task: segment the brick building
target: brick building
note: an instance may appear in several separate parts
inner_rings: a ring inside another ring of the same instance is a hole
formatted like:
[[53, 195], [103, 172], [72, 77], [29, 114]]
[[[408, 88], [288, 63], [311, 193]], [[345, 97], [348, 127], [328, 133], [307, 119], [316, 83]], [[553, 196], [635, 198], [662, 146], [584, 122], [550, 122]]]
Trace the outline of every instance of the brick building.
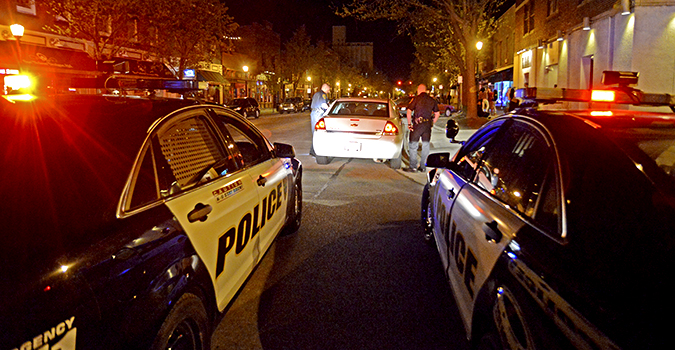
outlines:
[[516, 87], [530, 86], [578, 88], [600, 87], [603, 70], [635, 71], [640, 73], [640, 81], [637, 88], [650, 92], [675, 93], [675, 30], [675, 1], [671, 0], [516, 0], [514, 43], [514, 83]]

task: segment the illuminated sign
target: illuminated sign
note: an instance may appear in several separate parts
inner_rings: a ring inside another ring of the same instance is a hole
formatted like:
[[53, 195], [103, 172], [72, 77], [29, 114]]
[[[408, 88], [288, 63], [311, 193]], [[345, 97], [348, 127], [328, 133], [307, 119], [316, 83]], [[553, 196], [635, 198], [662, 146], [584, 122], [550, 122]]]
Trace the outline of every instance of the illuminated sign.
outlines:
[[185, 69], [183, 72], [183, 78], [186, 79], [193, 79], [196, 77], [196, 73], [194, 69]]

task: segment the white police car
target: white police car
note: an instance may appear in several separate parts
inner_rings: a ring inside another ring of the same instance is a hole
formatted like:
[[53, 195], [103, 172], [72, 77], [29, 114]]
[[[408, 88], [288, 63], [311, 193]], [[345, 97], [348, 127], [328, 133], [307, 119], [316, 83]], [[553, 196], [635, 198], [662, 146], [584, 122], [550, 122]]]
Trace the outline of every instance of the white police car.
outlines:
[[[213, 105], [197, 105], [194, 101], [127, 96], [123, 94], [99, 95], [66, 94], [44, 96], [20, 95], [0, 95], [0, 217], [2, 225], [0, 252], [0, 349], [208, 349], [214, 320], [226, 308], [281, 231], [296, 231], [301, 223], [302, 195], [302, 167], [290, 145], [271, 143], [249, 122], [229, 109]], [[134, 81], [133, 86], [144, 89], [169, 88], [176, 91], [190, 81]], [[106, 87], [115, 85], [115, 79], [108, 79]], [[131, 83], [120, 78], [118, 85]]]
[[[670, 285], [675, 255], [675, 114], [645, 111], [644, 106], [675, 108], [675, 97], [667, 94], [648, 94], [627, 86], [637, 82], [637, 74], [605, 72], [604, 84], [620, 84], [616, 88], [597, 91], [531, 88], [519, 91], [524, 107], [489, 122], [473, 134], [452, 158], [449, 153], [431, 154], [426, 165], [431, 167], [422, 200], [422, 218], [427, 236], [437, 247], [469, 338], [475, 347], [481, 349], [663, 349], [673, 342], [669, 318], [674, 314]], [[561, 102], [591, 102], [591, 107], [577, 110], [554, 110], [543, 104]], [[456, 129], [450, 124], [448, 137], [454, 137]]]

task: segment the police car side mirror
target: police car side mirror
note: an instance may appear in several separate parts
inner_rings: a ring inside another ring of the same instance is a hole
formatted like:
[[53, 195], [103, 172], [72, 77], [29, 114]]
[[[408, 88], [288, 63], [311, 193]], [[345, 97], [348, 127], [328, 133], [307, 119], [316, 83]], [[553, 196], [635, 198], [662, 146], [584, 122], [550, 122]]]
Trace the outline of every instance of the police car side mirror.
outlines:
[[436, 168], [448, 168], [450, 165], [450, 152], [443, 152], [441, 153], [435, 153], [431, 154], [427, 157], [426, 166]]
[[452, 119], [451, 119], [447, 121], [446, 128], [446, 137], [452, 140], [450, 141], [452, 142], [457, 142], [454, 138], [456, 137], [459, 131], [459, 127], [456, 121]]
[[286, 144], [282, 143], [276, 143], [275, 141], [274, 146], [274, 153], [276, 157], [283, 158], [294, 158], [295, 156], [295, 152], [293, 146], [291, 145]]

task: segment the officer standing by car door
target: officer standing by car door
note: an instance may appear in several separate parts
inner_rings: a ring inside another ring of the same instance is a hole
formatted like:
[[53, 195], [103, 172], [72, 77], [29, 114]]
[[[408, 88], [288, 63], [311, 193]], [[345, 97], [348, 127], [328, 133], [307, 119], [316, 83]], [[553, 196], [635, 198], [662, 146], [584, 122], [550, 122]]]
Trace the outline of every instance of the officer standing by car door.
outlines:
[[[426, 85], [420, 84], [417, 89], [418, 94], [409, 104], [407, 110], [407, 116], [408, 126], [410, 130], [409, 147], [409, 168], [404, 171], [417, 172], [417, 152], [419, 139], [422, 138], [422, 150], [420, 164], [420, 171], [426, 171], [425, 164], [430, 151], [430, 145], [431, 129], [441, 115], [438, 106], [438, 102], [426, 93]], [[414, 118], [412, 116], [414, 110]]]
[[[310, 116], [311, 120], [311, 131], [313, 136], [315, 129], [315, 125], [322, 115], [328, 108], [328, 104], [327, 95], [330, 91], [330, 87], [328, 84], [324, 83], [319, 91], [318, 91], [313, 95], [311, 103], [311, 112]], [[314, 156], [313, 145], [310, 151], [310, 155]]]

